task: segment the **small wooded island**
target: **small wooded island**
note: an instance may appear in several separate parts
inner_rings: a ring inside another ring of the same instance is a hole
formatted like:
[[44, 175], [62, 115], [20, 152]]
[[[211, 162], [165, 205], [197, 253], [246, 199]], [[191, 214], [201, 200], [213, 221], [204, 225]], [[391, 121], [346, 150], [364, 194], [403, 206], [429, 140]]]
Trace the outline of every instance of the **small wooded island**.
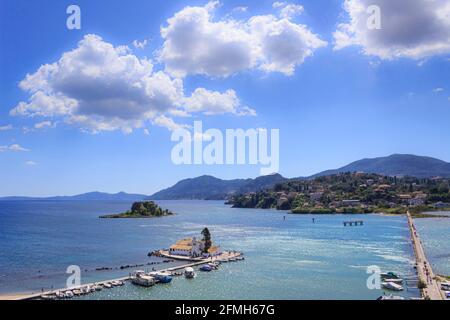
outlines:
[[151, 201], [146, 201], [144, 202], [134, 202], [130, 210], [123, 213], [107, 215], [100, 216], [100, 218], [147, 218], [160, 217], [167, 216], [175, 214], [167, 209], [163, 209], [156, 204], [155, 202]]

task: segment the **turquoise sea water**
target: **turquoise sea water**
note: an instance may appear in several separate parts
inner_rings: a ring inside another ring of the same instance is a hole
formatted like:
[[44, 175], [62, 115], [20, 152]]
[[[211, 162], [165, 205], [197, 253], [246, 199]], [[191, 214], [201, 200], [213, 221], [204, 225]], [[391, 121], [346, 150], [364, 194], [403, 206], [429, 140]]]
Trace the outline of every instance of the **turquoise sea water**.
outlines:
[[[450, 276], [450, 218], [427, 218], [425, 219], [415, 219], [415, 224], [420, 236], [428, 258], [433, 267], [433, 271], [437, 274], [446, 275]], [[450, 215], [450, 212], [436, 212], [431, 214]]]
[[[82, 282], [87, 283], [125, 275], [132, 270], [93, 271], [99, 267], [115, 267], [127, 264], [148, 263], [159, 259], [146, 257], [148, 252], [157, 249], [166, 248], [178, 239], [189, 236], [198, 236], [202, 228], [208, 226], [215, 240], [223, 249], [243, 251], [246, 257], [246, 261], [223, 264], [219, 270], [211, 273], [201, 273], [194, 279], [175, 278], [170, 285], [159, 285], [147, 289], [135, 287], [131, 284], [82, 297], [88, 299], [373, 299], [382, 294], [382, 290], [369, 290], [366, 285], [368, 265], [377, 265], [384, 271], [394, 271], [407, 276], [414, 275], [412, 250], [405, 218], [376, 215], [288, 215], [284, 212], [269, 210], [247, 209], [233, 209], [218, 201], [159, 201], [161, 205], [177, 213], [176, 216], [151, 219], [97, 219], [100, 214], [115, 213], [129, 208], [130, 202], [62, 202], [35, 201], [31, 202], [0, 202], [0, 241], [2, 248], [0, 252], [0, 292], [7, 293], [30, 291], [38, 291], [43, 287], [64, 287], [66, 276], [65, 271], [68, 265], [79, 265], [82, 270]], [[343, 221], [351, 219], [364, 219], [364, 227], [343, 227]], [[401, 294], [407, 296], [418, 296], [418, 290], [411, 288]], [[172, 264], [159, 264], [160, 269]]]

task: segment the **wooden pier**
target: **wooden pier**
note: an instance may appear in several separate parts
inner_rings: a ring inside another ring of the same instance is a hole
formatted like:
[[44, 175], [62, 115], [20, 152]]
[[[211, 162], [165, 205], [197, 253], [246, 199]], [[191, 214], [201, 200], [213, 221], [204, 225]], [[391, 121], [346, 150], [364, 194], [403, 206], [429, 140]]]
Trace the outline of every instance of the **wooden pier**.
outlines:
[[[74, 287], [53, 290], [36, 293], [25, 295], [18, 295], [14, 300], [29, 300], [38, 299], [44, 296], [50, 296], [55, 295], [58, 291], [61, 292], [71, 290], [71, 291], [88, 287], [91, 287], [95, 285], [102, 285], [116, 281], [126, 282], [131, 280], [131, 273], [130, 275], [119, 278], [89, 283]], [[157, 270], [153, 270], [150, 272], [172, 272], [190, 267], [197, 266], [212, 262], [223, 262], [236, 261], [243, 258], [243, 254], [240, 252], [226, 252], [226, 255], [222, 256], [214, 257], [209, 258], [198, 261], [192, 261], [192, 260], [185, 264], [168, 268]]]
[[357, 220], [355, 221], [344, 221], [343, 224], [345, 226], [363, 226], [364, 224], [363, 220]]
[[419, 281], [427, 286], [421, 290], [422, 297], [426, 299], [435, 300], [443, 300], [444, 298], [443, 294], [440, 288], [440, 284], [433, 272], [431, 264], [428, 261], [425, 254], [420, 238], [414, 225], [412, 217], [408, 210], [407, 215], [408, 223], [411, 235], [412, 242], [416, 259], [416, 265]]

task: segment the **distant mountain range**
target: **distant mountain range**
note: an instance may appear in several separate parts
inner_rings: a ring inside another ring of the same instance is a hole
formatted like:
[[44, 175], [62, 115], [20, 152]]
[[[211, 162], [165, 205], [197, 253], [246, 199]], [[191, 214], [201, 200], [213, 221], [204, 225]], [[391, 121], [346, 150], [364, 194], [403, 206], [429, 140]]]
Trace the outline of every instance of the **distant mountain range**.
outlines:
[[73, 200], [84, 201], [140, 201], [145, 199], [148, 195], [134, 194], [129, 194], [124, 192], [120, 192], [115, 194], [104, 193], [100, 192], [91, 192], [72, 196], [66, 196], [44, 197], [23, 197], [19, 196], [5, 197], [0, 198], [0, 200], [21, 200], [19, 201], [28, 200], [38, 200], [61, 201]]
[[446, 178], [450, 178], [450, 163], [437, 159], [429, 157], [420, 156], [405, 154], [395, 154], [390, 156], [359, 160], [338, 169], [324, 171], [310, 177], [311, 178], [319, 176], [333, 175], [342, 172], [357, 172], [374, 173], [389, 176], [411, 176], [421, 178], [428, 178], [440, 176]]
[[337, 169], [324, 171], [308, 177], [302, 177], [290, 179], [285, 178], [278, 174], [259, 177], [255, 179], [222, 180], [211, 176], [203, 176], [195, 178], [183, 180], [171, 187], [156, 193], [149, 197], [149, 199], [159, 200], [174, 199], [224, 199], [234, 193], [239, 193], [256, 192], [274, 185], [274, 184], [288, 180], [311, 179], [321, 176], [337, 174], [343, 172], [357, 172], [374, 173], [389, 176], [411, 176], [421, 178], [429, 178], [438, 176], [446, 178], [450, 178], [450, 163], [445, 162], [434, 158], [411, 155], [394, 154], [390, 156], [370, 159], [363, 159]]
[[374, 173], [389, 176], [411, 176], [421, 178], [429, 178], [439, 176], [445, 178], [450, 178], [450, 163], [435, 158], [403, 154], [395, 154], [390, 156], [368, 159], [363, 159], [337, 169], [324, 171], [309, 177], [303, 177], [288, 179], [278, 174], [264, 176], [253, 179], [244, 179], [224, 180], [211, 176], [207, 175], [180, 181], [173, 186], [158, 192], [150, 196], [139, 194], [128, 194], [123, 192], [112, 194], [97, 192], [93, 192], [72, 196], [61, 196], [44, 198], [28, 197], [8, 197], [0, 198], [0, 200], [96, 200], [110, 201], [112, 200], [123, 201], [140, 201], [145, 199], [160, 200], [194, 199], [211, 200], [222, 200], [235, 193], [239, 193], [256, 192], [270, 187], [277, 183], [283, 182], [287, 180], [312, 179], [316, 177], [336, 174], [342, 172], [357, 172]]
[[224, 180], [211, 176], [206, 175], [195, 178], [182, 180], [173, 186], [158, 192], [148, 197], [148, 199], [157, 200], [164, 200], [169, 199], [173, 200], [180, 199], [193, 199], [216, 200], [226, 199], [224, 198], [235, 193], [243, 193], [253, 191], [258, 191], [265, 188], [268, 188], [279, 182], [282, 182], [288, 180], [277, 173], [272, 175], [264, 176], [253, 179], [244, 179]]

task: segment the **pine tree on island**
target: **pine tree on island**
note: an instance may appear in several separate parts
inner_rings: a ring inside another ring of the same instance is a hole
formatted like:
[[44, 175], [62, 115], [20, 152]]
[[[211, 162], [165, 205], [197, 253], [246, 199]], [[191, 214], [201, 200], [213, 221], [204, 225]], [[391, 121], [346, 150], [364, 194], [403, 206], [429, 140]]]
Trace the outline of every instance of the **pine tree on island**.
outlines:
[[208, 250], [211, 248], [212, 244], [211, 239], [211, 235], [209, 229], [205, 227], [202, 231], [201, 233], [203, 236], [204, 247], [203, 248], [203, 253], [208, 253]]

